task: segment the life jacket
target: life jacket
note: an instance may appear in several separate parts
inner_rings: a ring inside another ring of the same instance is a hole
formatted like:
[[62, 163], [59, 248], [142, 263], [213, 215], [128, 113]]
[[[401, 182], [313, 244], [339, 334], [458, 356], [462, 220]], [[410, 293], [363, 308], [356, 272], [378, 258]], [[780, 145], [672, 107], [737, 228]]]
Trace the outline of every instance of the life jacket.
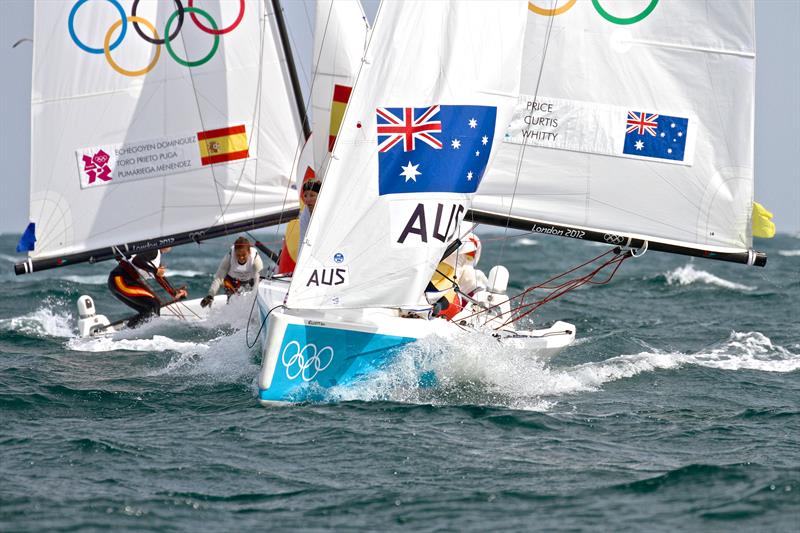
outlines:
[[[137, 255], [131, 256], [130, 262], [134, 267], [143, 280], [155, 278], [154, 274], [146, 270], [140, 268], [136, 266], [133, 261]], [[157, 270], [161, 265], [161, 254], [160, 250], [157, 250], [156, 256], [151, 262]]]
[[250, 247], [250, 252], [247, 259], [244, 264], [239, 264], [235, 254], [235, 246], [232, 246], [230, 252], [230, 264], [227, 275], [240, 281], [248, 281], [253, 279], [254, 263], [257, 251], [252, 247]]

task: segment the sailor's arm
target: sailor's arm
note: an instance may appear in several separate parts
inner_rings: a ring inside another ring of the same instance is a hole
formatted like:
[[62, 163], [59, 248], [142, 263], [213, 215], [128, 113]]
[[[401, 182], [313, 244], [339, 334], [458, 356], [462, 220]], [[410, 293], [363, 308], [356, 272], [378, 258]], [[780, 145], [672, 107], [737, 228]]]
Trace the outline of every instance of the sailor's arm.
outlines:
[[222, 285], [225, 277], [230, 267], [231, 254], [227, 253], [220, 263], [208, 291], [208, 296], [213, 297]]
[[260, 274], [264, 267], [260, 254], [256, 253], [253, 263], [253, 287], [257, 289], [260, 279]]

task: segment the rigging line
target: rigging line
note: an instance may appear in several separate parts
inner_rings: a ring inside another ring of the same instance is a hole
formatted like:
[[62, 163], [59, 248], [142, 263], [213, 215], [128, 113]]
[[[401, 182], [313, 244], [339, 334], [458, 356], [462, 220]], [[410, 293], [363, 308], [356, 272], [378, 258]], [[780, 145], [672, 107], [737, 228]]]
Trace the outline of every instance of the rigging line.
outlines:
[[[225, 215], [239, 189], [247, 164], [246, 159], [241, 165], [238, 178], [236, 178], [234, 190], [224, 207], [218, 184], [221, 181], [217, 179], [216, 169], [217, 165], [210, 165], [210, 170], [219, 209], [219, 215], [216, 222], [211, 224], [207, 228], [215, 227], [220, 220], [227, 233], [227, 223]], [[255, 98], [250, 126], [250, 136], [252, 140], [256, 117], [255, 112], [258, 107], [261, 92], [263, 63], [263, 52], [259, 55]], [[200, 103], [201, 98], [211, 106], [210, 99], [200, 96], [195, 80], [192, 67], [188, 67], [189, 74], [196, 105], [199, 120], [203, 131], [207, 130]], [[188, 60], [189, 53], [184, 32], [181, 32], [181, 40]], [[260, 31], [260, 44], [262, 52], [264, 44], [264, 31]], [[166, 195], [162, 195], [162, 212], [164, 207], [163, 202]], [[228, 165], [223, 165], [227, 174]], [[226, 70], [226, 87], [227, 85], [227, 68]], [[228, 113], [222, 113], [227, 117]], [[256, 168], [259, 166], [256, 161]]]
[[[523, 138], [523, 143], [519, 151], [519, 155], [515, 171], [515, 180], [508, 212], [508, 217], [504, 232], [505, 236], [509, 229], [511, 215], [513, 211], [514, 201], [518, 187], [524, 158], [524, 154], [527, 147], [527, 142]], [[534, 91], [533, 100], [536, 101], [538, 94], [543, 72], [555, 17], [551, 15], [548, 19], [545, 35], [545, 38], [540, 66]], [[505, 241], [504, 239], [499, 256], [499, 260], [501, 263], [505, 250]], [[558, 0], [552, 0], [551, 5], [554, 10]], [[526, 128], [529, 132], [533, 122], [534, 121], [530, 121]]]
[[[309, 86], [309, 94], [305, 100], [305, 110], [302, 111], [302, 115], [298, 117], [301, 125], [301, 133], [296, 146], [290, 174], [289, 173], [287, 184], [284, 190], [281, 212], [285, 211], [290, 189], [292, 191], [292, 185], [296, 182], [296, 178], [299, 171], [300, 156], [310, 141], [311, 137], [305, 138], [304, 126], [310, 123], [308, 110], [311, 102], [311, 94], [316, 75], [316, 71]], [[280, 227], [283, 221], [281, 217], [275, 227], [274, 239], [278, 239]], [[329, 17], [326, 22], [325, 31], [323, 35], [323, 43], [332, 10], [332, 4], [329, 13]], [[287, 27], [286, 34], [292, 42], [295, 42]], [[282, 50], [287, 63], [287, 69], [289, 68], [286, 50]], [[303, 75], [307, 85], [309, 82], [304, 69], [303, 68]], [[298, 188], [297, 192], [299, 196], [302, 196], [302, 190]], [[281, 38], [282, 46], [291, 45], [291, 43], [284, 43]], [[298, 115], [302, 110], [298, 109]]]
[[[366, 61], [368, 51], [378, 22], [382, 19], [381, 14], [383, 7], [383, 3], [380, 3], [373, 24], [372, 30], [367, 32], [366, 46], [363, 51], [361, 62], [353, 82], [351, 95], [342, 118], [339, 133], [336, 137], [333, 148], [327, 161], [325, 176], [321, 177], [322, 184], [317, 202], [319, 206], [322, 195], [322, 191], [326, 190], [325, 179], [330, 172], [333, 162], [333, 155], [342, 137], [341, 132], [351, 112], [350, 105], [355, 99], [355, 93], [358, 87], [358, 82], [361, 77]], [[334, 224], [328, 224], [327, 228], [323, 228], [322, 233], [318, 236], [318, 240], [326, 240], [329, 231], [332, 231]], [[358, 185], [357, 181], [351, 180], [349, 194], [358, 194], [355, 189]], [[307, 231], [312, 227], [314, 213], [312, 212]], [[330, 19], [328, 19], [323, 36], [327, 33], [327, 29]], [[372, 158], [377, 157], [377, 153], [375, 153]], [[298, 254], [298, 263], [301, 257]]]

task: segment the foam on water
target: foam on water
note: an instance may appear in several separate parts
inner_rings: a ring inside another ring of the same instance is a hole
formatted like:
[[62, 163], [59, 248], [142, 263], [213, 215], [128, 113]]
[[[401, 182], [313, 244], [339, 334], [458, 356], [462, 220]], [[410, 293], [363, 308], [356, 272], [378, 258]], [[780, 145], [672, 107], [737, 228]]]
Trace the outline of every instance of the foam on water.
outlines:
[[56, 337], [61, 338], [74, 336], [75, 332], [73, 325], [73, 319], [71, 315], [62, 311], [52, 304], [47, 304], [32, 313], [23, 316], [0, 320], [0, 330], [17, 331], [24, 334], [39, 337]]
[[201, 343], [176, 341], [166, 336], [160, 335], [155, 335], [151, 338], [120, 338], [113, 336], [85, 338], [76, 337], [69, 340], [65, 346], [72, 351], [95, 352], [128, 351], [145, 352], [154, 352], [175, 351], [181, 353], [195, 353], [205, 351], [208, 347]]
[[800, 250], [779, 250], [778, 253], [779, 255], [787, 257], [796, 257], [800, 256]]
[[[667, 352], [652, 348], [636, 354], [626, 354], [599, 361], [568, 367], [560, 367], [543, 362], [522, 345], [502, 344], [492, 338], [478, 334], [460, 338], [456, 341], [437, 338], [423, 339], [404, 349], [392, 366], [356, 386], [333, 388], [329, 399], [340, 400], [386, 400], [412, 403], [498, 405], [527, 410], [548, 410], [564, 395], [600, 390], [605, 384], [645, 373], [682, 368], [691, 365], [734, 371], [749, 370], [772, 372], [792, 372], [800, 369], [800, 355], [774, 344], [760, 332], [732, 333], [728, 339], [710, 348], [694, 353]], [[424, 374], [432, 370], [438, 381], [432, 390], [420, 385]]]
[[[58, 279], [66, 281], [88, 285], [106, 285], [108, 278], [108, 273], [102, 273], [104, 274], [84, 275], [70, 275], [54, 276], [50, 279]], [[192, 270], [169, 270], [168, 275], [170, 278], [175, 277], [188, 277], [190, 278], [204, 276], [209, 273], [205, 272]]]
[[225, 382], [251, 383], [258, 370], [258, 366], [252, 362], [251, 353], [258, 348], [248, 349], [245, 340], [245, 332], [240, 330], [230, 335], [224, 335], [210, 340], [207, 344], [199, 345], [198, 349], [183, 351], [172, 358], [164, 367], [154, 371], [150, 375], [154, 376], [167, 375], [191, 375], [194, 382], [209, 383]]
[[746, 291], [748, 292], [756, 290], [756, 287], [752, 287], [723, 279], [703, 270], [696, 270], [692, 264], [687, 264], [664, 274], [665, 279], [669, 285], [673, 285], [688, 286], [696, 283], [710, 285], [732, 290]]
[[526, 237], [521, 237], [523, 238], [514, 239], [512, 242], [514, 246], [533, 246], [538, 244], [538, 241], [534, 239]]

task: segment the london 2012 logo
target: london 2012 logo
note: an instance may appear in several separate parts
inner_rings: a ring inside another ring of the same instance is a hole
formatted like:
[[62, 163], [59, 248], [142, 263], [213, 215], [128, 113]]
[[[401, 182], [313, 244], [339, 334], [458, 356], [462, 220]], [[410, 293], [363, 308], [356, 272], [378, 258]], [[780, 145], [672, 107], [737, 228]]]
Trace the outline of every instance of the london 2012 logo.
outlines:
[[[239, 0], [238, 13], [235, 19], [228, 26], [221, 28], [207, 11], [194, 6], [195, 0], [189, 0], [186, 7], [181, 0], [172, 0], [176, 10], [168, 17], [161, 34], [152, 22], [138, 15], [140, 0], [134, 0], [131, 9], [131, 14], [127, 15], [119, 0], [106, 0], [118, 12], [120, 19], [113, 23], [106, 31], [102, 47], [91, 47], [77, 35], [75, 24], [75, 19], [79, 9], [90, 0], [77, 0], [70, 10], [68, 21], [68, 31], [73, 42], [82, 50], [90, 54], [103, 55], [111, 67], [120, 74], [132, 77], [144, 75], [151, 71], [158, 63], [163, 45], [173, 60], [179, 64], [189, 68], [200, 66], [211, 60], [219, 48], [220, 36], [230, 33], [240, 25], [245, 13], [245, 0]], [[199, 59], [191, 60], [180, 57], [171, 44], [180, 34], [183, 29], [187, 12], [196, 28], [214, 37], [213, 41], [207, 54]], [[144, 67], [137, 70], [130, 70], [121, 66], [116, 62], [111, 53], [125, 40], [129, 33], [129, 22], [142, 42], [155, 46], [149, 63]], [[149, 36], [141, 27], [147, 28]], [[120, 33], [114, 38], [118, 29]]]
[[88, 178], [88, 184], [92, 184], [98, 179], [104, 182], [111, 181], [111, 170], [108, 164], [110, 157], [104, 150], [100, 149], [92, 155], [83, 155], [82, 160], [84, 164], [83, 170], [86, 174]]

